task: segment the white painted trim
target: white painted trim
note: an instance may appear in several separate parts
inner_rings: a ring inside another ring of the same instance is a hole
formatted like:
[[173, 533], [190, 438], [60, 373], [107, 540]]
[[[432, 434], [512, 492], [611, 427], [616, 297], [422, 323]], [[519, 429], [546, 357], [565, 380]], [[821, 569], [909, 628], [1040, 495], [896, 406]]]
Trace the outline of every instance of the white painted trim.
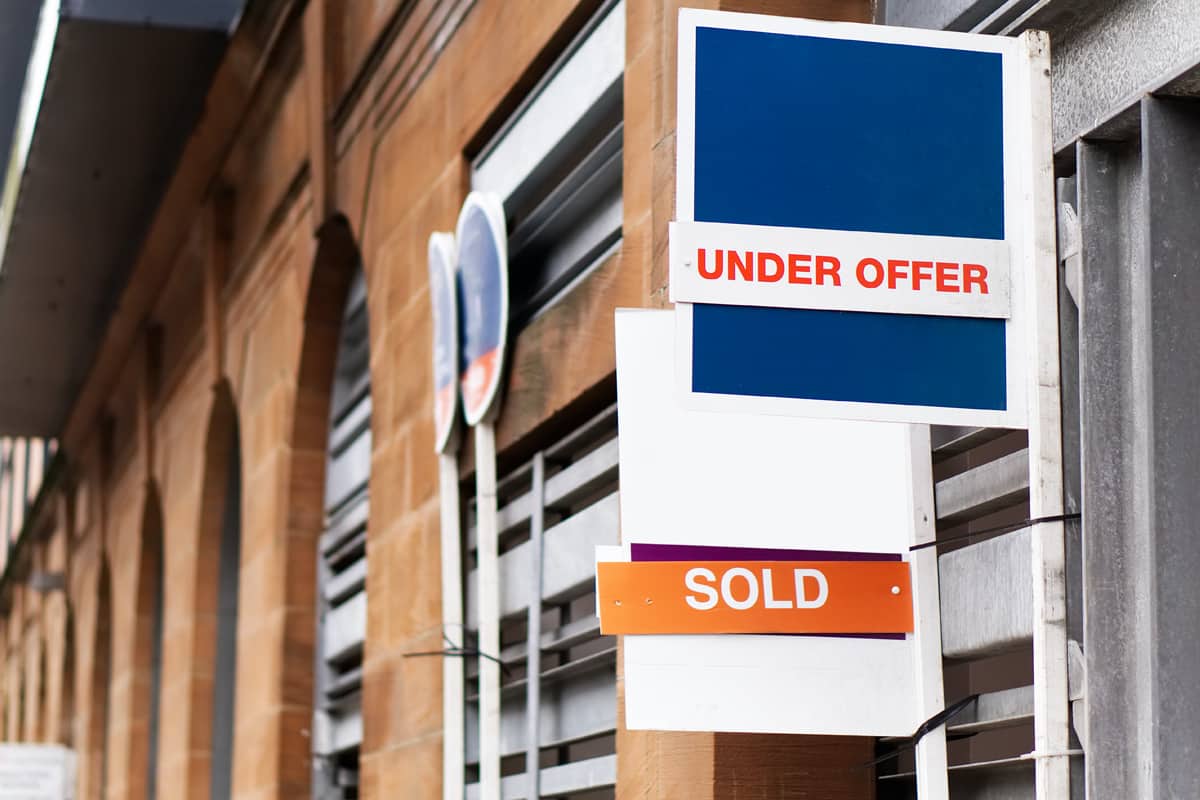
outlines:
[[[459, 647], [466, 647], [464, 628], [458, 460], [456, 454], [441, 454], [439, 458], [439, 484], [441, 535], [441, 573], [444, 646], [449, 647], [451, 642]], [[463, 800], [465, 789], [465, 711], [464, 662], [462, 657], [444, 657], [443, 663], [443, 800]]]
[[59, 24], [61, 0], [44, 0], [27, 69], [14, 131], [12, 148], [9, 154], [4, 184], [0, 193], [0, 275], [3, 271], [9, 237], [46, 85]]
[[480, 800], [501, 800], [501, 723], [500, 668], [497, 660], [500, 655], [500, 599], [498, 543], [495, 434], [493, 425], [487, 421], [475, 427], [476, 488], [477, 494], [477, 548], [479, 603], [479, 690]]

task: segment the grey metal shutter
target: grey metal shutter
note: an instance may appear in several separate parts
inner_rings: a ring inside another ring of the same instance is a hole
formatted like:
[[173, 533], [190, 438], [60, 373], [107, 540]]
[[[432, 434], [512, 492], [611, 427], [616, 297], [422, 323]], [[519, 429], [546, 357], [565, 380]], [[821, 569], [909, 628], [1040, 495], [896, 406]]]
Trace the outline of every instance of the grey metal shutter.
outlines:
[[[596, 800], [615, 796], [616, 638], [600, 636], [595, 610], [595, 546], [619, 542], [616, 409], [614, 405], [505, 475], [498, 481], [501, 603], [501, 652], [496, 654], [502, 661], [501, 715], [502, 797], [507, 800], [527, 799], [526, 751], [536, 749], [542, 797]], [[478, 798], [479, 727], [478, 722], [478, 658], [469, 658], [466, 667], [466, 764], [467, 798]], [[476, 553], [473, 499], [465, 501], [467, 522], [465, 601], [468, 647], [478, 629]], [[531, 729], [526, 710], [530, 676], [535, 674], [539, 693], [536, 746], [528, 734]], [[540, 646], [531, 650], [528, 634], [528, 610], [535, 593], [540, 594]], [[542, 553], [540, 574], [533, 569], [539, 541]]]
[[358, 759], [362, 736], [362, 659], [366, 625], [366, 534], [371, 446], [370, 416], [371, 412], [366, 287], [361, 269], [352, 284], [344, 313], [332, 394], [325, 495], [326, 524], [319, 543], [318, 578], [318, 618], [313, 737], [314, 767], [313, 796], [324, 799], [358, 797]]

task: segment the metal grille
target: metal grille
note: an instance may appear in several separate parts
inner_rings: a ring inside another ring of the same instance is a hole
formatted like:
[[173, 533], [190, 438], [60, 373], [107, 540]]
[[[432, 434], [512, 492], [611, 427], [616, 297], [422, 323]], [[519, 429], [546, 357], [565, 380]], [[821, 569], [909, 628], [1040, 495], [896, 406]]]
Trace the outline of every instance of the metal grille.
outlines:
[[503, 199], [509, 230], [510, 312], [514, 326], [521, 326], [563, 294], [615, 247], [622, 233], [623, 95], [625, 3], [610, 0], [595, 14], [537, 86], [473, 163], [472, 188], [497, 192]]
[[[947, 728], [951, 791], [953, 798], [1033, 797], [1033, 764], [1020, 756], [1033, 750], [1032, 628], [1033, 624], [1031, 554], [1027, 531], [1004, 532], [1029, 517], [1027, 435], [1022, 431], [934, 426], [932, 435], [938, 539], [955, 539], [939, 548], [945, 693], [947, 705], [966, 695], [980, 693], [980, 700], [955, 718]], [[911, 753], [904, 753], [879, 768], [879, 798], [916, 798]], [[896, 743], [884, 740], [880, 752], [891, 752]]]
[[[541, 799], [598, 800], [615, 796], [616, 639], [601, 636], [595, 610], [595, 546], [618, 543], [617, 440], [615, 405], [504, 476], [498, 482], [500, 544], [502, 681], [501, 712], [502, 797], [506, 800], [530, 798], [531, 775], [526, 769], [528, 754], [534, 753]], [[466, 762], [467, 798], [478, 798], [479, 727], [478, 722], [478, 658], [471, 658], [466, 669]], [[478, 630], [476, 554], [473, 502], [467, 500], [466, 583], [467, 637]], [[540, 629], [538, 647], [530, 648], [530, 625]], [[535, 717], [526, 713], [531, 688], [537, 701]]]
[[371, 444], [370, 420], [371, 408], [365, 278], [360, 270], [351, 287], [343, 319], [332, 398], [325, 496], [326, 526], [319, 543], [317, 659], [315, 681], [316, 692], [313, 735], [314, 759], [314, 797], [332, 799], [358, 797], [358, 756], [362, 738], [362, 656], [366, 625], [366, 534]]
[[[946, 705], [976, 693], [980, 698], [952, 720], [947, 728], [951, 796], [956, 800], [1034, 798], [1034, 762], [1024, 756], [1034, 749], [1033, 631], [1032, 552], [1028, 527], [1021, 525], [1029, 516], [1029, 470], [1026, 432], [998, 429], [933, 426], [932, 435], [938, 538], [943, 541], [939, 563]], [[916, 798], [911, 751], [880, 765], [878, 773], [879, 799]], [[1078, 596], [1078, 523], [1068, 526], [1069, 593], [1074, 601]], [[1073, 792], [1082, 792], [1082, 759], [1073, 759]], [[881, 739], [879, 753], [893, 752], [897, 742]], [[1079, 606], [1071, 602], [1069, 625], [1073, 630]]]
[[1045, 0], [885, 0], [883, 15], [886, 24], [912, 27], [941, 28], [947, 30], [1007, 34], [1028, 21], [1030, 17], [1049, 4]]

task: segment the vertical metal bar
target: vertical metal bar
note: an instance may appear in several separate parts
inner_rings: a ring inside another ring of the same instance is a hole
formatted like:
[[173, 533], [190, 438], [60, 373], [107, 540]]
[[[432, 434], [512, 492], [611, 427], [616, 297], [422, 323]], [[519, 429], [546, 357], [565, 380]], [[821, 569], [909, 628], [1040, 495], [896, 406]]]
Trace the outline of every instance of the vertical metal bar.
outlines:
[[1142, 130], [1146, 265], [1146, 286], [1149, 314], [1145, 355], [1148, 359], [1148, 463], [1151, 570], [1145, 577], [1153, 598], [1150, 622], [1153, 673], [1151, 691], [1151, 787], [1155, 798], [1200, 797], [1200, 764], [1195, 757], [1195, 743], [1200, 740], [1200, 694], [1195, 690], [1200, 672], [1200, 639], [1195, 632], [1200, 613], [1200, 538], [1195, 527], [1200, 516], [1200, 427], [1196, 420], [1196, 396], [1200, 381], [1200, 361], [1193, 356], [1200, 337], [1200, 266], [1200, 230], [1194, 203], [1200, 195], [1200, 111], [1190, 102], [1148, 96], [1142, 100]]
[[[913, 552], [911, 560], [915, 631], [919, 649], [915, 654], [921, 717], [927, 719], [944, 709], [944, 698], [937, 552], [935, 548], [927, 547]], [[930, 543], [936, 536], [930, 432], [929, 425], [909, 425], [910, 462], [909, 487], [913, 500], [912, 545]], [[921, 800], [946, 800], [949, 796], [945, 726], [939, 726], [922, 737], [916, 748], [917, 797]]]
[[538, 452], [533, 458], [531, 494], [532, 505], [530, 537], [531, 573], [527, 631], [527, 665], [526, 746], [527, 800], [540, 800], [540, 692], [542, 616], [543, 566], [543, 539], [545, 515], [545, 464], [544, 453]]
[[495, 437], [493, 422], [485, 421], [475, 427], [476, 488], [477, 494], [477, 535], [479, 607], [479, 680], [480, 800], [501, 800], [501, 749], [500, 671], [498, 659], [500, 655], [500, 605]]
[[[1053, 213], [1054, 190], [1051, 148], [1049, 36], [1043, 32], [1029, 30], [1020, 37], [1028, 56], [1021, 61], [1031, 90], [1029, 148], [1034, 160], [1021, 206], [1027, 216], [1021, 257], [1024, 267], [1029, 359], [1031, 363], [1028, 382], [1029, 424], [1030, 514], [1032, 518], [1060, 516], [1063, 508], [1061, 413], [1058, 331], [1056, 234]], [[1034, 617], [1033, 636], [1035, 779], [1038, 800], [1065, 800], [1070, 790], [1069, 731], [1064, 528], [1062, 522], [1043, 522], [1031, 526]]]
[[1148, 520], [1138, 511], [1135, 488], [1145, 482], [1135, 456], [1139, 453], [1136, 417], [1146, 415], [1134, 377], [1134, 276], [1143, 273], [1141, 248], [1135, 244], [1141, 228], [1122, 217], [1123, 196], [1138, 192], [1138, 147], [1082, 142], [1077, 147], [1079, 207], [1081, 232], [1080, 385], [1084, 627], [1084, 652], [1087, 678], [1086, 779], [1090, 797], [1101, 800], [1151, 796], [1140, 765], [1148, 762], [1149, 728], [1139, 724], [1140, 695], [1149, 684], [1148, 589], [1145, 585]]
[[[465, 648], [465, 629], [463, 615], [463, 602], [460, 505], [457, 455], [442, 453], [439, 457], [443, 629], [445, 643]], [[465, 665], [462, 657], [443, 658], [443, 800], [463, 800], [465, 789], [465, 690], [464, 681]]]
[[[1059, 354], [1062, 394], [1062, 433], [1064, 496], [1065, 513], [1079, 513], [1081, 509], [1079, 363], [1080, 341], [1079, 318], [1082, 293], [1079, 286], [1072, 286], [1071, 271], [1077, 275], [1080, 260], [1079, 239], [1077, 182], [1073, 177], [1057, 180], [1057, 223], [1059, 247], [1058, 257], [1060, 265], [1058, 288], [1059, 332]], [[1069, 639], [1082, 643], [1082, 575], [1080, 527], [1078, 520], [1065, 523], [1067, 572], [1067, 614]]]
[[[1079, 374], [1081, 289], [1079, 285], [1080, 265], [1077, 181], [1072, 177], [1057, 180], [1057, 203], [1058, 257], [1060, 265], [1058, 287], [1059, 335], [1059, 355], [1062, 395], [1063, 504], [1066, 514], [1081, 513], [1080, 418]], [[1064, 521], [1067, 637], [1069, 643], [1083, 644], [1083, 627], [1082, 527], [1079, 520]], [[1069, 696], [1072, 730], [1082, 737], [1084, 732], [1086, 700], [1079, 697], [1082, 686], [1072, 671], [1071, 650], [1068, 655]], [[1071, 759], [1071, 800], [1085, 800], [1085, 766], [1082, 759]]]

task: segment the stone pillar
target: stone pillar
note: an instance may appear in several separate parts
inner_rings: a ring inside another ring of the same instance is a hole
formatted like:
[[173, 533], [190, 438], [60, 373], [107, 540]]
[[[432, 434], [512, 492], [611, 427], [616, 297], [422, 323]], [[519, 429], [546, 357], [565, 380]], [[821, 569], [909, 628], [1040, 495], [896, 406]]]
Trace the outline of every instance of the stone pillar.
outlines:
[[[628, 0], [625, 94], [624, 238], [627, 257], [643, 259], [645, 306], [667, 307], [668, 224], [674, 217], [677, 14], [680, 7], [693, 7], [871, 23], [874, 4], [868, 0]], [[618, 772], [616, 795], [620, 800], [669, 799], [710, 800], [738, 797], [874, 798], [874, 771], [860, 766], [873, 757], [873, 740], [863, 738], [631, 731], [624, 729], [622, 655], [618, 655], [618, 701], [622, 707], [617, 738]]]

